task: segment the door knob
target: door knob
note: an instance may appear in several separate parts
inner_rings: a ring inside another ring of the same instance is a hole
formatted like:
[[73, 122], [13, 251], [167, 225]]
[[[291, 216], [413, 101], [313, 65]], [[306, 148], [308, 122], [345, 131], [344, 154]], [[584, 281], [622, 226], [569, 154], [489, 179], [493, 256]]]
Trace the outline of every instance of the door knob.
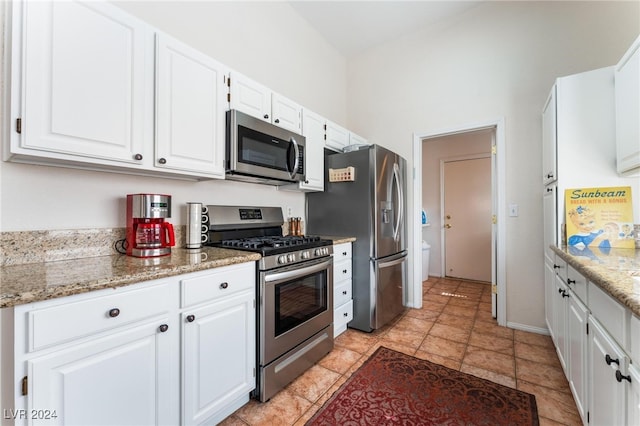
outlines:
[[443, 226], [447, 229], [453, 228], [452, 227], [452, 225], [450, 224], [446, 224]]
[[446, 219], [451, 219], [451, 215], [446, 215]]

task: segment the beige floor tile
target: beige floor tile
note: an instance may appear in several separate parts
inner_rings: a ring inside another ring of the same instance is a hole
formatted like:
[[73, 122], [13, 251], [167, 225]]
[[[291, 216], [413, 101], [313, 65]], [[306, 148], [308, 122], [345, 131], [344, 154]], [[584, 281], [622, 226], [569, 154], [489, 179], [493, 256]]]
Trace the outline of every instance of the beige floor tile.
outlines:
[[419, 350], [413, 355], [417, 358], [423, 359], [452, 369], [459, 370], [461, 365], [461, 360], [456, 360], [451, 358], [447, 358], [443, 356]]
[[477, 367], [465, 364], [462, 364], [460, 371], [481, 378], [512, 388], [516, 389], [516, 381], [514, 377], [508, 376], [501, 374], [492, 371]]
[[235, 414], [228, 417], [217, 425], [221, 426], [247, 426], [248, 424], [239, 418], [238, 418]]
[[338, 373], [343, 374], [354, 364], [361, 358], [362, 354], [343, 347], [336, 346], [335, 349], [322, 359], [318, 364], [323, 367]]
[[253, 400], [235, 412], [236, 416], [251, 426], [291, 425], [307, 411], [312, 404], [307, 399], [292, 392], [287, 389], [283, 389], [270, 400], [264, 403], [260, 403]]
[[520, 330], [514, 330], [514, 340], [530, 344], [548, 347], [549, 348], [554, 348], [553, 342], [550, 336], [522, 331]]
[[431, 311], [441, 313], [445, 306], [446, 306], [446, 302], [443, 303], [443, 302], [431, 300], [434, 296], [429, 294], [427, 298], [423, 298], [423, 309], [425, 309]]
[[386, 341], [390, 341], [408, 346], [414, 349], [418, 348], [424, 339], [427, 334], [427, 331], [416, 331], [411, 329], [407, 329], [395, 327], [386, 334], [382, 340]]
[[537, 384], [568, 393], [571, 393], [566, 378], [562, 369], [558, 367], [538, 363], [534, 361], [518, 358], [516, 358], [516, 373], [519, 380], [523, 380], [533, 384]]
[[303, 397], [314, 404], [322, 394], [323, 395], [342, 375], [316, 364], [300, 376], [287, 386], [287, 389], [294, 393]]
[[488, 334], [508, 339], [513, 339], [514, 334], [514, 330], [506, 327], [498, 326], [496, 322], [491, 322], [477, 321], [474, 325], [473, 331], [479, 333]]
[[350, 329], [348, 329], [334, 340], [334, 346], [340, 346], [345, 347], [353, 351], [363, 354], [365, 353], [376, 343], [377, 339], [365, 333]]
[[462, 371], [464, 371], [465, 365], [480, 368], [498, 373], [506, 376], [515, 378], [515, 364], [514, 357], [489, 350], [472, 346], [468, 346], [462, 362]]
[[536, 400], [539, 416], [541, 416], [564, 425], [581, 425], [582, 423], [574, 401], [571, 395], [557, 390], [527, 382], [522, 380], [518, 380], [517, 389], [536, 395]]
[[516, 358], [520, 358], [544, 364], [560, 367], [559, 361], [555, 349], [556, 348], [526, 343], [515, 340], [514, 344], [515, 354]]
[[454, 359], [458, 361], [462, 360], [466, 348], [466, 344], [431, 335], [428, 335], [422, 344], [417, 350], [430, 353], [444, 357]]
[[342, 376], [322, 395], [319, 398], [314, 404], [315, 405], [320, 405], [320, 406], [324, 404], [348, 379], [348, 377]]
[[453, 299], [443, 310], [442, 313], [447, 315], [451, 315], [470, 320], [472, 324], [477, 312], [476, 307], [462, 306], [453, 303]]
[[[449, 300], [449, 296], [443, 295], [441, 290], [437, 294], [431, 293], [429, 293], [423, 297], [423, 307], [425, 304], [432, 303], [444, 305], [446, 305], [447, 304]], [[436, 310], [431, 308], [427, 307], [429, 309]]]
[[463, 329], [443, 324], [437, 323], [436, 322], [429, 332], [429, 335], [440, 337], [451, 340], [467, 344], [471, 331], [467, 329]]
[[475, 321], [474, 318], [475, 314], [470, 317], [461, 316], [457, 314], [453, 314], [447, 313], [446, 308], [445, 309], [436, 320], [436, 323], [443, 324], [461, 329], [470, 330], [472, 329]]
[[449, 302], [447, 306], [462, 306], [468, 308], [474, 308], [474, 312], [479, 305], [479, 302], [474, 300], [470, 300], [463, 298], [458, 298], [452, 297]]
[[409, 312], [406, 316], [405, 316], [395, 324], [394, 328], [398, 328], [420, 332], [426, 334], [430, 329], [434, 323], [433, 321], [429, 321], [411, 316]]
[[472, 332], [468, 344], [474, 346], [490, 350], [511, 356], [514, 356], [514, 343], [512, 339], [507, 339], [482, 333]]
[[434, 322], [440, 314], [440, 311], [434, 311], [426, 309], [411, 309], [406, 315], [406, 316]]

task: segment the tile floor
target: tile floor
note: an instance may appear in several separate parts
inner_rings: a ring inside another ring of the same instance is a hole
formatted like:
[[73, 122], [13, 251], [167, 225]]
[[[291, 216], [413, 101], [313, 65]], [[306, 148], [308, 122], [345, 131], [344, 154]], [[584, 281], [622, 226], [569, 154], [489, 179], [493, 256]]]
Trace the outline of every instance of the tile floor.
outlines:
[[582, 424], [550, 337], [542, 335], [500, 327], [491, 316], [490, 286], [486, 284], [431, 277], [423, 285], [423, 309], [408, 309], [390, 324], [372, 333], [365, 333], [350, 329], [336, 338], [334, 350], [314, 366], [265, 404], [252, 400], [221, 423], [225, 426], [258, 425], [303, 425], [380, 345], [534, 394], [536, 398], [541, 425], [578, 425]]

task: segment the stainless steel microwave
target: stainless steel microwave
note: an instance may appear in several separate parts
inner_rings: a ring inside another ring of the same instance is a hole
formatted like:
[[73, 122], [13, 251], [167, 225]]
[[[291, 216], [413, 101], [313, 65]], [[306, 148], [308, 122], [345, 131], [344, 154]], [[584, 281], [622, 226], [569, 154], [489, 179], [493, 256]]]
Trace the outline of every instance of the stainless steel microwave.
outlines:
[[274, 125], [236, 110], [231, 110], [226, 113], [226, 179], [275, 185], [281, 185], [305, 180], [305, 137]]

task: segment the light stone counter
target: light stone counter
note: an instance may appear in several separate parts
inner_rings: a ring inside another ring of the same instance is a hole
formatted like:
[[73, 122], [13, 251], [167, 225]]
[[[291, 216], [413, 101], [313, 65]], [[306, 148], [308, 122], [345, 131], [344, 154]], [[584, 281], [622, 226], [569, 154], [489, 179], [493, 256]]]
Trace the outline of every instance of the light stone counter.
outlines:
[[0, 308], [72, 295], [107, 288], [114, 288], [143, 281], [157, 279], [229, 265], [259, 260], [261, 256], [255, 253], [217, 248], [206, 247], [198, 250], [189, 250], [175, 247], [170, 256], [143, 259], [122, 255], [113, 255], [81, 258], [79, 259], [9, 265], [0, 268]]
[[561, 247], [551, 246], [555, 253], [589, 280], [601, 288], [620, 303], [630, 309], [636, 316], [640, 316], [640, 249], [613, 249], [602, 250], [597, 248], [581, 250], [571, 247]]
[[319, 236], [324, 239], [332, 240], [334, 245], [356, 241], [356, 238], [354, 237], [334, 236], [320, 235]]

